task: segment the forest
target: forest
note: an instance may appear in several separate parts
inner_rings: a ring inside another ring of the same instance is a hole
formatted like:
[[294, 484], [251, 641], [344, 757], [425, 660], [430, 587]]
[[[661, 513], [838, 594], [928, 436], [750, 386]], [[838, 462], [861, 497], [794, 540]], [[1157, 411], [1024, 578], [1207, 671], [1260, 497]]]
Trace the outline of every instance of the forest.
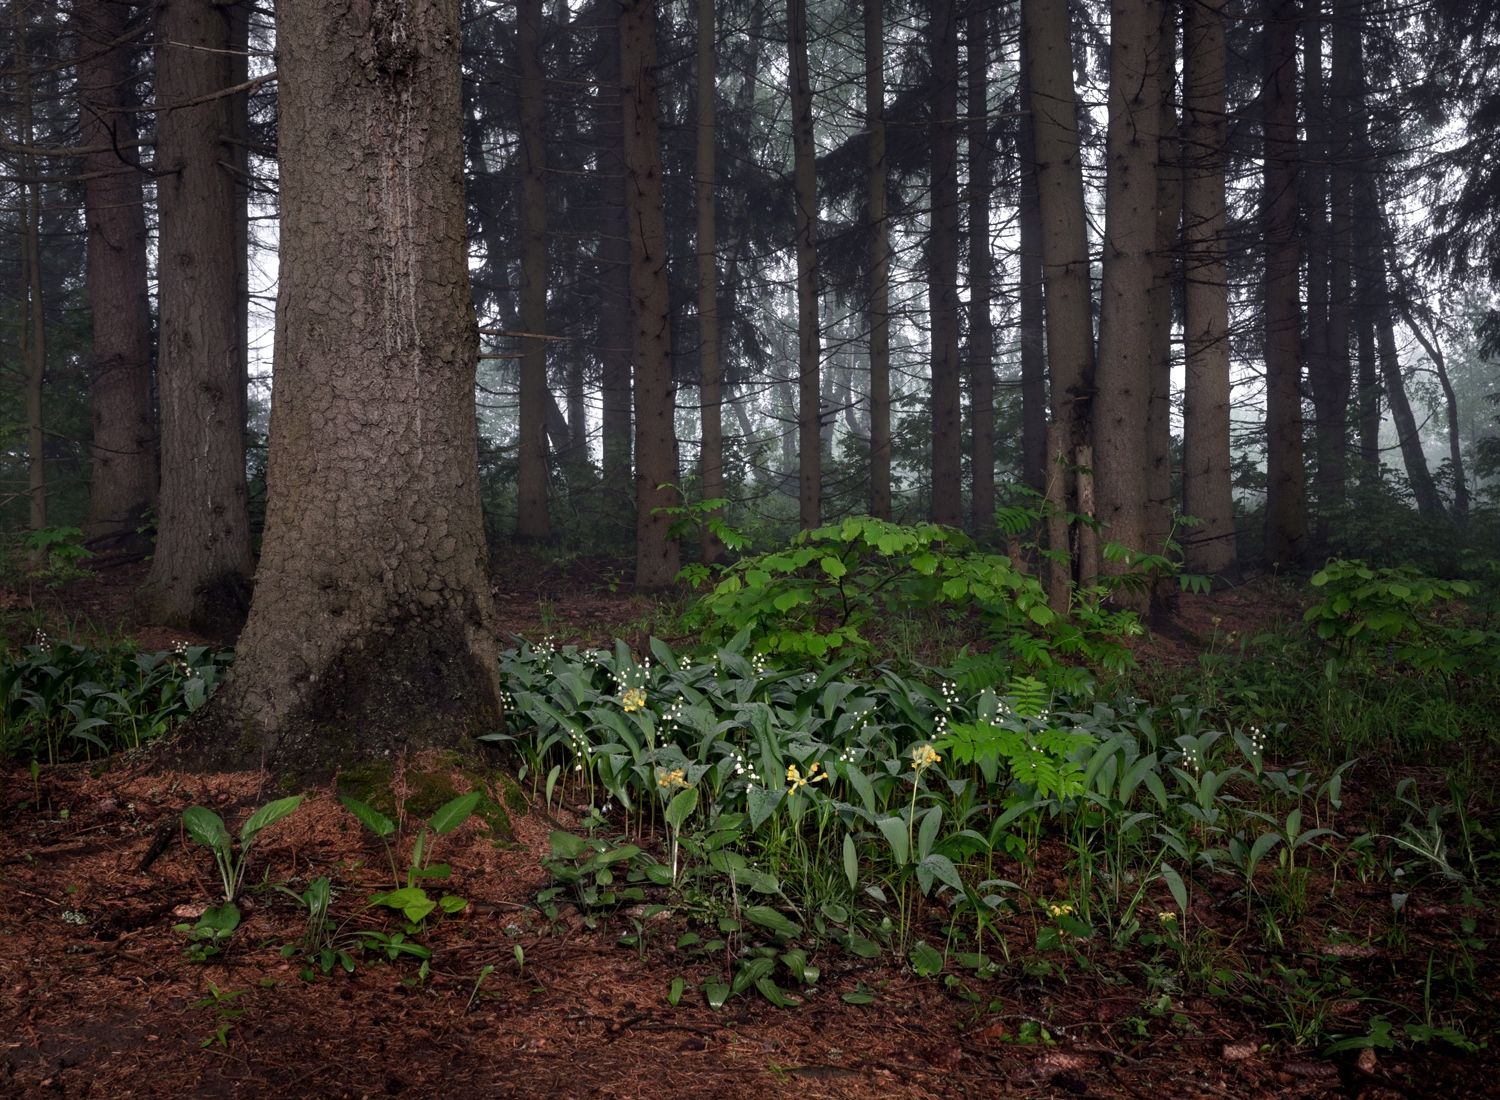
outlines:
[[14, 1096], [252, 1095], [688, 1096], [1392, 1097], [1484, 1094], [1499, 1036], [1500, 688], [1500, 6], [1464, 0], [4, 0], [0, 42], [0, 1088]]

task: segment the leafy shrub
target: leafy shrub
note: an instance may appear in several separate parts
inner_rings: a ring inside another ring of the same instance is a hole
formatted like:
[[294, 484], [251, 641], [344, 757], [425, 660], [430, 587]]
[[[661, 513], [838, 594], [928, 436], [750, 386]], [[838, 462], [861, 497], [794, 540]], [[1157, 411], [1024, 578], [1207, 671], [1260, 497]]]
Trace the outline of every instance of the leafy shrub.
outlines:
[[39, 633], [36, 642], [6, 656], [0, 664], [0, 754], [54, 763], [68, 759], [91, 758], [138, 746], [162, 733], [176, 719], [200, 708], [218, 684], [229, 653], [216, 653], [204, 647], [182, 645], [172, 652], [139, 652], [124, 644], [96, 649], [69, 643], [53, 643]]
[[[838, 524], [799, 533], [787, 548], [740, 560], [686, 612], [686, 626], [720, 642], [747, 631], [752, 649], [771, 654], [820, 660], [843, 652], [870, 652], [867, 630], [884, 619], [915, 609], [935, 609], [955, 616], [977, 614], [991, 637], [1007, 655], [1031, 667], [1051, 667], [1059, 657], [1072, 657], [1116, 669], [1126, 667], [1130, 657], [1118, 638], [1141, 631], [1132, 613], [1106, 611], [1096, 603], [1080, 602], [1069, 619], [1053, 612], [1041, 583], [1003, 555], [985, 551], [960, 531], [933, 524], [902, 526], [869, 517], [852, 517]], [[696, 587], [709, 582], [710, 571], [701, 565], [684, 571]]]

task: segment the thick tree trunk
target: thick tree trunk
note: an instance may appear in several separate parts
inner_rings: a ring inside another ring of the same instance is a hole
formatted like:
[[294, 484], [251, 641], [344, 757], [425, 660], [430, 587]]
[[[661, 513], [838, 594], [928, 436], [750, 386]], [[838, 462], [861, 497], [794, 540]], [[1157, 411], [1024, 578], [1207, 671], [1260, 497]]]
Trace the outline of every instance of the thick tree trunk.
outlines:
[[601, 225], [599, 252], [600, 304], [597, 341], [602, 380], [602, 479], [607, 515], [621, 523], [634, 518], [632, 464], [632, 339], [629, 278], [630, 258], [624, 180], [624, 137], [622, 122], [618, 4], [604, 8], [598, 102], [599, 198]]
[[1041, 231], [1036, 172], [1033, 116], [1024, 92], [1029, 86], [1029, 52], [1024, 34], [1020, 43], [1021, 93], [1018, 158], [1020, 167], [1019, 234], [1020, 359], [1022, 402], [1022, 456], [1023, 484], [1038, 492], [1044, 492], [1048, 479], [1047, 430], [1048, 418]]
[[[24, 373], [24, 400], [28, 478], [29, 528], [34, 531], [47, 527], [48, 519], [43, 398], [46, 368], [46, 333], [40, 252], [41, 189], [31, 156], [21, 155], [19, 167], [23, 181], [20, 189], [21, 225], [19, 349]], [[18, 132], [21, 144], [29, 148], [35, 144], [33, 129], [33, 77], [26, 21], [28, 9], [19, 3], [13, 9], [15, 82], [17, 86]]]
[[1329, 229], [1329, 153], [1332, 138], [1323, 72], [1323, 46], [1324, 0], [1302, 0], [1302, 82], [1306, 135], [1298, 180], [1301, 227], [1306, 263], [1304, 369], [1314, 408], [1313, 444], [1316, 461], [1313, 482], [1319, 508], [1319, 542], [1325, 533], [1327, 509], [1338, 504], [1343, 494], [1343, 453], [1342, 420], [1347, 394], [1340, 398], [1336, 367], [1332, 359], [1332, 339], [1330, 327], [1330, 288], [1332, 273], [1332, 239]]
[[[696, 235], [697, 259], [701, 425], [701, 490], [703, 499], [721, 499], [724, 490], [722, 412], [723, 396], [718, 301], [715, 183], [716, 99], [716, 62], [713, 0], [697, 0], [697, 102], [695, 202], [697, 218]], [[700, 548], [705, 562], [722, 561], [726, 550], [719, 536], [705, 524]]]
[[521, 339], [516, 537], [525, 540], [546, 540], [551, 534], [548, 501], [548, 454], [544, 414], [551, 397], [548, 387], [547, 358], [547, 224], [544, 78], [541, 54], [542, 0], [518, 0], [516, 11], [516, 44], [519, 73], [520, 170], [519, 221], [521, 276], [520, 317]]
[[932, 69], [932, 89], [929, 103], [930, 165], [930, 228], [928, 242], [928, 295], [931, 349], [930, 421], [931, 425], [931, 518], [936, 522], [958, 527], [962, 522], [962, 440], [959, 347], [959, 307], [957, 287], [959, 216], [957, 165], [957, 135], [958, 35], [952, 0], [933, 0], [928, 32]]
[[1188, 157], [1184, 181], [1185, 313], [1185, 385], [1183, 423], [1183, 473], [1184, 513], [1200, 521], [1182, 538], [1188, 570], [1214, 576], [1232, 576], [1238, 570], [1231, 488], [1230, 407], [1231, 388], [1225, 224], [1226, 220], [1225, 178], [1227, 126], [1225, 107], [1226, 47], [1222, 0], [1187, 3], [1184, 43], [1184, 125]]
[[787, 0], [787, 15], [794, 164], [798, 329], [798, 421], [800, 525], [806, 530], [821, 523], [820, 370], [821, 346], [818, 313], [819, 278], [816, 245], [818, 216], [815, 172], [815, 151], [808, 55], [806, 0]]
[[[1045, 299], [1045, 325], [1052, 418], [1058, 430], [1048, 432], [1048, 496], [1056, 509], [1070, 499], [1068, 470], [1057, 461], [1070, 462], [1086, 439], [1095, 382], [1095, 367], [1089, 258], [1067, 5], [1043, 0], [1022, 0], [1022, 18], [1030, 84], [1026, 101], [1032, 116]], [[1050, 573], [1049, 599], [1066, 606], [1067, 592], [1058, 590], [1058, 572]], [[1057, 552], [1068, 548], [1055, 540], [1055, 525], [1049, 525], [1050, 550]]]
[[967, 16], [968, 60], [967, 111], [968, 115], [969, 189], [969, 329], [968, 338], [972, 451], [971, 526], [976, 535], [988, 538], [994, 531], [996, 500], [995, 467], [996, 462], [994, 341], [991, 314], [993, 291], [993, 259], [991, 246], [990, 207], [992, 192], [988, 99], [988, 22], [984, 5], [975, 4]]
[[[1147, 548], [1159, 553], [1172, 533], [1172, 335], [1175, 321], [1174, 294], [1179, 278], [1182, 202], [1181, 132], [1176, 103], [1177, 35], [1182, 7], [1178, 0], [1161, 0], [1158, 6], [1158, 51], [1159, 93], [1156, 216], [1151, 285], [1148, 414], [1146, 428], [1147, 472], [1146, 532]], [[1169, 613], [1178, 587], [1162, 576], [1152, 595], [1152, 615], [1158, 618]]]
[[1350, 347], [1352, 330], [1354, 233], [1351, 113], [1354, 108], [1354, 67], [1359, 57], [1361, 28], [1359, 4], [1335, 0], [1332, 30], [1328, 158], [1331, 162], [1328, 230], [1329, 272], [1326, 345], [1319, 349], [1324, 356], [1322, 385], [1313, 387], [1318, 408], [1318, 440], [1320, 491], [1325, 507], [1343, 504], [1348, 494], [1348, 413], [1353, 372]]
[[892, 514], [891, 481], [891, 420], [889, 330], [889, 284], [890, 250], [887, 211], [887, 185], [884, 65], [884, 37], [881, 0], [864, 0], [865, 65], [866, 183], [867, 228], [869, 237], [869, 271], [868, 294], [870, 381], [870, 513], [877, 518], [890, 519]]
[[671, 366], [670, 308], [667, 279], [667, 243], [662, 195], [662, 149], [659, 130], [659, 103], [656, 82], [656, 0], [629, 0], [621, 6], [620, 27], [622, 117], [625, 142], [625, 188], [630, 250], [629, 280], [635, 380], [636, 587], [649, 592], [671, 586], [679, 569], [679, 545], [668, 534], [672, 519], [660, 511], [678, 504], [674, 397]]
[[1265, 253], [1265, 326], [1267, 455], [1266, 554], [1271, 563], [1283, 565], [1299, 562], [1307, 551], [1306, 495], [1302, 449], [1300, 251], [1297, 229], [1297, 173], [1298, 163], [1296, 77], [1296, 0], [1266, 0], [1266, 25], [1264, 33], [1265, 83], [1263, 113], [1264, 170], [1261, 214]]
[[[1099, 516], [1107, 538], [1137, 552], [1149, 550], [1148, 425], [1152, 374], [1152, 287], [1157, 228], [1157, 131], [1160, 117], [1159, 4], [1156, 0], [1118, 0], [1112, 5], [1106, 217], [1097, 388], [1093, 412], [1093, 454]], [[1104, 568], [1119, 570], [1113, 561]]]
[[235, 181], [226, 166], [226, 142], [232, 133], [229, 98], [214, 95], [231, 85], [229, 12], [207, 0], [165, 0], [159, 10], [157, 61], [157, 199], [160, 218], [158, 277], [159, 315], [158, 373], [161, 421], [161, 477], [157, 542], [151, 570], [137, 597], [140, 613], [154, 623], [187, 627], [212, 636], [232, 637], [244, 619], [253, 567], [246, 502], [243, 375], [236, 292]]
[[137, 136], [135, 117], [124, 100], [129, 77], [129, 49], [116, 43], [125, 33], [129, 8], [112, 0], [85, 0], [75, 6], [73, 18], [77, 56], [80, 139], [84, 147], [99, 150], [84, 157], [84, 216], [87, 235], [87, 287], [93, 331], [90, 365], [92, 436], [89, 518], [85, 530], [90, 539], [132, 537], [156, 502], [155, 421], [150, 392], [152, 367], [142, 175], [120, 161], [111, 147], [131, 148]]
[[340, 7], [313, 0], [281, 0], [277, 7], [282, 225], [267, 523], [255, 598], [229, 685], [214, 701], [212, 716], [233, 722], [241, 736], [219, 739], [209, 753], [302, 774], [326, 772], [351, 758], [430, 743], [451, 743], [499, 723], [495, 625], [486, 572], [477, 476], [474, 384], [478, 337], [468, 285], [459, 125], [458, 1], [438, 0], [401, 9]]

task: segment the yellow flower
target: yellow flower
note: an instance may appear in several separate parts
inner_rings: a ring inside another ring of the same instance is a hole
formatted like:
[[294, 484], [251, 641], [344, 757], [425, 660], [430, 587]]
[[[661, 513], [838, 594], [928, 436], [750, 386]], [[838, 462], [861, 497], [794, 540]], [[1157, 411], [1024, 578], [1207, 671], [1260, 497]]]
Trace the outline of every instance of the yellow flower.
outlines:
[[680, 787], [685, 788], [689, 785], [686, 780], [684, 769], [680, 768], [667, 771], [658, 767], [657, 772], [657, 781], [660, 788], [668, 791]]
[[1164, 924], [1169, 924], [1177, 922], [1178, 916], [1176, 912], [1169, 910], [1159, 912], [1158, 917], [1159, 921]]
[[939, 753], [928, 742], [913, 747], [911, 754], [913, 761], [911, 767], [919, 773], [923, 772], [942, 759]]
[[640, 689], [628, 689], [622, 696], [622, 707], [628, 713], [643, 710], [646, 704], [646, 694]]
[[1068, 903], [1061, 904], [1049, 904], [1047, 908], [1050, 916], [1055, 918], [1072, 913], [1074, 909], [1073, 905]]

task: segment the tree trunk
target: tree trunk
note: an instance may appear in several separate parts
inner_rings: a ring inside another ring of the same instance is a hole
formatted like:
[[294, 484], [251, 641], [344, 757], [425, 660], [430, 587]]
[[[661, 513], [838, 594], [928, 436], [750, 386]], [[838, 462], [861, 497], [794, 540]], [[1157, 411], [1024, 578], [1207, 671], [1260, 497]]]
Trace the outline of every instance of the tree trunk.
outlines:
[[606, 6], [602, 32], [598, 131], [601, 228], [599, 252], [600, 310], [597, 341], [602, 380], [602, 474], [606, 514], [623, 525], [625, 517], [634, 518], [632, 464], [632, 338], [629, 276], [630, 258], [624, 180], [624, 133], [622, 129], [621, 82], [618, 6]]
[[521, 342], [516, 536], [523, 540], [546, 540], [551, 534], [548, 501], [548, 453], [545, 428], [547, 403], [551, 400], [547, 369], [547, 223], [544, 78], [541, 54], [542, 0], [518, 0], [516, 12], [516, 44], [519, 73], [520, 176], [519, 219], [521, 281], [520, 314]]
[[1435, 327], [1430, 338], [1416, 322], [1411, 309], [1403, 305], [1403, 318], [1432, 363], [1444, 395], [1446, 419], [1449, 447], [1449, 459], [1454, 485], [1453, 516], [1461, 524], [1467, 521], [1469, 510], [1469, 496], [1462, 455], [1459, 408]]
[[865, 123], [867, 134], [866, 183], [869, 254], [870, 458], [870, 513], [877, 518], [890, 519], [892, 514], [891, 479], [891, 417], [889, 335], [889, 282], [890, 250], [887, 211], [887, 185], [884, 66], [884, 38], [881, 0], [864, 0], [865, 64]]
[[1024, 92], [1029, 86], [1030, 60], [1025, 35], [1020, 40], [1021, 102], [1018, 144], [1020, 187], [1018, 215], [1019, 237], [1020, 360], [1022, 403], [1022, 456], [1023, 484], [1038, 492], [1044, 492], [1048, 481], [1047, 425], [1048, 418], [1041, 232], [1036, 172], [1033, 116]]
[[[1146, 549], [1161, 553], [1172, 533], [1172, 334], [1175, 320], [1174, 295], [1180, 272], [1178, 260], [1181, 238], [1182, 192], [1181, 135], [1176, 103], [1177, 34], [1182, 7], [1178, 0], [1162, 0], [1158, 6], [1159, 137], [1157, 151], [1156, 220], [1152, 262], [1148, 407], [1146, 430]], [[1158, 618], [1169, 614], [1178, 587], [1165, 576], [1159, 578], [1152, 595], [1152, 616]]]
[[[1022, 19], [1030, 82], [1027, 100], [1032, 117], [1045, 299], [1045, 327], [1052, 416], [1059, 429], [1055, 441], [1049, 429], [1049, 500], [1066, 502], [1070, 496], [1066, 466], [1056, 465], [1057, 455], [1069, 463], [1086, 439], [1095, 382], [1095, 368], [1089, 258], [1067, 5], [1043, 0], [1022, 0]], [[1066, 604], [1067, 594], [1056, 589], [1057, 573], [1053, 571], [1049, 599]], [[1050, 550], [1057, 552], [1068, 549], [1049, 536]]]
[[[1099, 516], [1107, 538], [1133, 551], [1148, 551], [1148, 426], [1152, 374], [1152, 286], [1157, 227], [1157, 131], [1160, 115], [1160, 20], [1157, 0], [1117, 0], [1112, 4], [1106, 216], [1097, 387], [1093, 415], [1093, 457]], [[1110, 562], [1104, 568], [1117, 572], [1121, 564]]]
[[957, 167], [957, 137], [958, 35], [952, 0], [933, 0], [928, 34], [932, 68], [932, 89], [929, 103], [930, 165], [930, 226], [928, 250], [928, 294], [931, 348], [931, 518], [936, 522], [956, 527], [962, 524], [962, 440], [959, 347], [959, 308], [957, 286], [959, 214]]
[[671, 368], [670, 308], [667, 278], [667, 243], [662, 195], [662, 153], [656, 73], [656, 0], [625, 0], [620, 18], [622, 120], [625, 140], [625, 185], [630, 247], [630, 298], [635, 370], [636, 482], [636, 587], [646, 592], [671, 586], [679, 569], [679, 547], [668, 534], [672, 519], [660, 510], [678, 504], [674, 399]]
[[819, 278], [816, 247], [818, 209], [817, 204], [812, 99], [808, 66], [806, 0], [788, 0], [787, 13], [794, 163], [798, 328], [798, 420], [800, 524], [806, 530], [821, 523], [820, 370], [821, 352], [818, 313]]
[[1305, 372], [1314, 407], [1313, 444], [1316, 461], [1313, 483], [1319, 508], [1319, 542], [1326, 533], [1326, 515], [1342, 498], [1343, 458], [1342, 416], [1347, 394], [1341, 400], [1335, 366], [1331, 358], [1330, 295], [1332, 257], [1328, 210], [1329, 188], [1328, 160], [1330, 147], [1329, 109], [1323, 76], [1323, 46], [1324, 0], [1304, 0], [1301, 20], [1303, 89], [1306, 136], [1298, 180], [1306, 265], [1306, 336], [1304, 344]]
[[[724, 492], [722, 412], [723, 397], [718, 302], [715, 178], [716, 104], [716, 65], [713, 0], [697, 0], [697, 32], [696, 225], [701, 417], [701, 493], [705, 500], [722, 498]], [[726, 549], [718, 534], [704, 524], [701, 547], [704, 562], [714, 563], [723, 559]], [[722, 510], [715, 510], [714, 517], [722, 516]]]
[[130, 74], [129, 49], [114, 44], [125, 32], [129, 8], [112, 0], [85, 0], [75, 6], [73, 18], [77, 56], [80, 140], [84, 147], [101, 150], [84, 156], [84, 217], [87, 235], [87, 287], [93, 333], [89, 367], [92, 426], [90, 500], [86, 533], [90, 539], [132, 537], [154, 505], [156, 492], [155, 422], [150, 393], [152, 367], [142, 175], [121, 161], [111, 147], [130, 148], [138, 137], [135, 117], [125, 99]]
[[1297, 16], [1295, 0], [1267, 0], [1264, 40], [1265, 83], [1263, 113], [1264, 171], [1261, 215], [1265, 252], [1265, 327], [1267, 456], [1266, 553], [1271, 564], [1287, 565], [1299, 562], [1307, 551], [1306, 503], [1302, 449], [1301, 369], [1300, 250], [1297, 232], [1297, 164], [1296, 40]]
[[988, 23], [984, 6], [975, 4], [967, 15], [968, 59], [967, 111], [968, 115], [969, 189], [969, 363], [972, 451], [971, 526], [976, 535], [987, 539], [993, 535], [996, 503], [995, 464], [996, 460], [994, 338], [990, 312], [993, 293], [993, 260], [991, 244], [990, 207], [992, 192], [988, 98]]
[[[18, 162], [22, 181], [20, 189], [21, 225], [19, 348], [25, 377], [24, 398], [27, 448], [29, 527], [34, 531], [47, 527], [48, 520], [43, 397], [46, 368], [46, 337], [40, 249], [41, 189], [31, 156], [23, 154]], [[28, 149], [35, 144], [33, 125], [33, 79], [26, 22], [28, 8], [18, 3], [13, 9], [14, 60], [20, 142]]]
[[443, 0], [396, 11], [327, 5], [318, 0], [280, 0], [277, 7], [282, 225], [267, 523], [254, 603], [228, 686], [215, 698], [211, 716], [230, 719], [240, 736], [216, 738], [209, 755], [302, 774], [326, 773], [349, 759], [433, 743], [451, 744], [500, 722], [494, 617], [486, 574], [477, 474], [474, 386], [478, 336], [468, 284], [460, 134], [459, 3]]
[[1353, 110], [1354, 66], [1358, 57], [1361, 31], [1360, 4], [1335, 0], [1332, 29], [1328, 157], [1331, 161], [1328, 235], [1329, 273], [1326, 345], [1319, 349], [1324, 357], [1322, 385], [1313, 387], [1318, 404], [1318, 441], [1321, 490], [1325, 508], [1342, 504], [1348, 496], [1348, 413], [1353, 372], [1350, 349], [1352, 328], [1354, 232], [1351, 114]]
[[1184, 182], [1183, 230], [1185, 253], [1185, 385], [1183, 423], [1183, 476], [1184, 512], [1199, 521], [1183, 538], [1186, 567], [1194, 573], [1231, 577], [1238, 571], [1231, 487], [1230, 408], [1231, 386], [1226, 249], [1226, 64], [1224, 0], [1203, 0], [1187, 3], [1184, 48], [1184, 107], [1185, 143], [1189, 152]]
[[253, 565], [246, 507], [244, 399], [236, 295], [235, 181], [224, 165], [226, 140], [232, 133], [229, 98], [214, 95], [230, 85], [228, 11], [207, 0], [165, 0], [159, 10], [161, 40], [157, 48], [157, 200], [160, 219], [158, 272], [159, 328], [158, 370], [161, 425], [161, 479], [156, 550], [150, 573], [137, 596], [139, 611], [153, 623], [186, 627], [211, 636], [230, 639], [244, 620]]

